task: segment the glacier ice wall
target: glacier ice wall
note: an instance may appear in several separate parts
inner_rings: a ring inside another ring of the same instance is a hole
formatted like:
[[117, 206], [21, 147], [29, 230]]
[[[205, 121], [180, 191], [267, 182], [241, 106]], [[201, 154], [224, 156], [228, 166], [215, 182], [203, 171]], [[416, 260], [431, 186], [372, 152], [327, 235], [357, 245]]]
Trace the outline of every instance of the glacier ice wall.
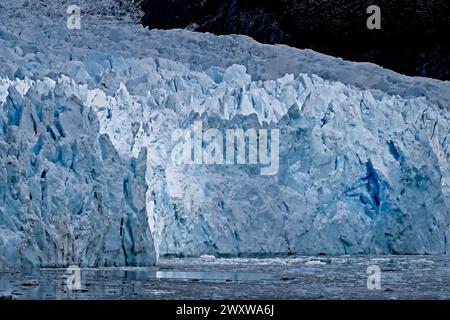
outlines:
[[[146, 180], [150, 187], [147, 196], [148, 211], [159, 255], [199, 255], [203, 254], [228, 255], [306, 254], [422, 253], [443, 253], [447, 251], [449, 188], [449, 152], [448, 145], [449, 121], [447, 112], [425, 98], [406, 99], [371, 90], [362, 90], [336, 82], [327, 81], [313, 75], [286, 76], [277, 80], [253, 81], [242, 66], [234, 65], [226, 69], [212, 68], [201, 74], [173, 61], [148, 59], [145, 64], [130, 59], [121, 61], [128, 75], [127, 85], [120, 83], [117, 90], [112, 94], [70, 81], [70, 90], [98, 114], [100, 131], [108, 135], [120, 153], [138, 156], [143, 146], [148, 148]], [[190, 128], [195, 121], [203, 121], [203, 128], [277, 128], [281, 130], [280, 170], [276, 176], [260, 176], [257, 166], [180, 166], [170, 161], [174, 142], [171, 135], [179, 128]], [[23, 91], [27, 91], [28, 80], [23, 82]], [[111, 59], [112, 66], [120, 66], [115, 59]]]
[[[277, 80], [252, 82], [242, 66], [234, 65], [227, 69], [213, 68], [204, 74], [180, 67], [175, 62], [157, 61], [149, 64], [146, 71], [149, 81], [130, 87], [152, 93], [144, 98], [134, 98], [123, 84], [107, 103], [91, 101], [100, 118], [102, 130], [111, 136], [118, 149], [125, 153], [136, 153], [143, 145], [150, 146], [148, 180], [150, 214], [155, 220], [155, 235], [159, 252], [163, 255], [196, 255], [205, 254], [228, 255], [302, 254], [412, 253], [444, 253], [447, 249], [449, 209], [449, 152], [448, 145], [449, 123], [448, 113], [424, 98], [405, 99], [378, 91], [362, 90], [336, 82], [330, 82], [313, 75], [286, 76]], [[170, 157], [174, 144], [170, 136], [177, 128], [191, 128], [195, 121], [203, 121], [203, 129], [216, 128], [224, 131], [229, 128], [277, 128], [281, 130], [280, 170], [275, 177], [260, 176], [257, 168], [249, 166], [175, 165]]]
[[108, 136], [98, 134], [99, 124], [96, 114], [71, 93], [71, 82], [67, 77], [55, 82], [50, 80], [29, 84], [30, 88], [24, 92], [19, 82], [0, 80], [0, 95], [3, 101], [0, 119], [0, 267], [9, 268], [42, 266], [47, 267], [61, 267], [75, 264], [84, 267], [117, 266], [146, 266], [155, 264], [155, 251], [146, 215], [145, 194], [147, 187], [145, 180], [146, 164], [146, 150], [142, 150], [137, 158], [123, 158], [117, 153]]
[[[90, 15], [82, 15], [82, 30], [67, 30], [64, 5], [48, 2], [42, 8], [29, 2], [36, 15], [5, 4], [0, 17], [0, 76], [14, 80], [15, 96], [24, 98], [36, 83], [46, 87], [46, 102], [65, 83], [61, 100], [75, 101], [96, 113], [103, 142], [109, 139], [122, 158], [135, 156], [139, 165], [104, 165], [105, 173], [114, 170], [113, 181], [124, 181], [125, 176], [140, 176], [114, 196], [123, 199], [129, 213], [143, 208], [143, 147], [147, 147], [147, 211], [158, 254], [195, 256], [203, 254], [230, 255], [378, 253], [446, 253], [450, 199], [449, 133], [450, 83], [431, 79], [406, 77], [372, 64], [348, 62], [311, 51], [279, 46], [262, 45], [244, 36], [215, 36], [179, 30], [145, 30], [131, 20], [97, 16], [89, 1], [79, 1]], [[257, 166], [175, 166], [170, 157], [174, 144], [170, 137], [176, 129], [189, 127], [196, 121], [203, 121], [203, 128], [278, 128], [282, 131], [279, 173], [272, 177], [261, 177]], [[6, 104], [11, 93], [4, 90], [0, 96]], [[92, 148], [90, 152], [100, 154], [98, 161], [102, 162], [101, 147]], [[8, 112], [1, 125], [8, 128]], [[56, 148], [49, 139], [46, 149]], [[99, 181], [88, 180], [89, 187]], [[21, 209], [21, 200], [14, 205]]]

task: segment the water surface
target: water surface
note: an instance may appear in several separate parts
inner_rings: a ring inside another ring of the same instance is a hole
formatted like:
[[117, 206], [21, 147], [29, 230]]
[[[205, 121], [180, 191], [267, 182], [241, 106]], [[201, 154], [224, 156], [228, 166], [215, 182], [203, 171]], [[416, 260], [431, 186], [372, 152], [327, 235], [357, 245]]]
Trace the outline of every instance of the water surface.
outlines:
[[[332, 257], [320, 256], [264, 259], [161, 259], [156, 267], [148, 268], [117, 268], [81, 269], [81, 290], [69, 290], [66, 285], [68, 274], [66, 269], [41, 269], [28, 272], [4, 271], [0, 273], [0, 296], [15, 299], [450, 299], [450, 256], [378, 256], [352, 257], [348, 256]], [[367, 268], [371, 265], [378, 265], [381, 270], [381, 290], [371, 290], [367, 288]]]

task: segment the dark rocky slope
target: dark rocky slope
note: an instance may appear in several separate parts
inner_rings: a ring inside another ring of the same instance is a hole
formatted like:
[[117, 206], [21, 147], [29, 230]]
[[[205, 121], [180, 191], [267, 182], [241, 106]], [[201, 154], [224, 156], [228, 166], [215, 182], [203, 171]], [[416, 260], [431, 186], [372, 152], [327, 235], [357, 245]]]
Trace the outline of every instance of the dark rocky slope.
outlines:
[[[333, 0], [281, 0], [277, 1], [263, 0], [240, 1], [236, 0], [143, 0], [142, 7], [145, 13], [141, 21], [146, 27], [167, 29], [191, 27], [198, 31], [219, 34], [246, 34], [263, 43], [282, 43], [301, 48], [310, 48], [317, 51], [355, 61], [369, 61], [408, 75], [415, 75], [450, 80], [450, 1], [446, 0]], [[382, 11], [382, 30], [368, 30], [366, 26], [368, 15], [366, 11], [368, 6], [374, 4], [380, 6]]]

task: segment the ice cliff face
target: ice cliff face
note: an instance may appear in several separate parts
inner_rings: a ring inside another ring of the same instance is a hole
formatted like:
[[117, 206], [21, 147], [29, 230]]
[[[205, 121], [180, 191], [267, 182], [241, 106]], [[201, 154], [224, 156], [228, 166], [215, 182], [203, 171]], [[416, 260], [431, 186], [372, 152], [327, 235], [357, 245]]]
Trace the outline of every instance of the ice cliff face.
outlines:
[[[448, 82], [406, 77], [370, 64], [351, 63], [305, 50], [259, 44], [246, 37], [234, 36], [219, 37], [179, 30], [171, 31], [145, 30], [129, 21], [120, 21], [94, 16], [82, 16], [82, 30], [67, 30], [64, 19], [27, 16], [29, 23], [24, 25], [12, 9], [0, 16], [0, 61], [0, 74], [4, 79], [0, 96], [2, 103], [2, 163], [6, 171], [11, 157], [12, 168], [2, 175], [6, 181], [4, 209], [0, 248], [6, 252], [4, 264], [14, 260], [26, 264], [63, 265], [67, 260], [92, 265], [144, 265], [154, 261], [153, 246], [143, 211], [147, 212], [158, 255], [195, 256], [203, 254], [228, 255], [399, 253], [447, 253], [450, 197], [449, 134], [450, 87]], [[175, 165], [171, 156], [176, 144], [172, 136], [177, 129], [188, 129], [201, 120], [204, 129], [260, 128], [281, 130], [279, 171], [274, 176], [260, 176], [259, 165]], [[54, 5], [50, 8], [64, 18], [65, 8]], [[21, 242], [28, 251], [26, 255], [17, 249]], [[64, 238], [68, 229], [70, 241], [66, 245]], [[37, 185], [25, 183], [29, 179]]]
[[[143, 146], [150, 146], [148, 180], [150, 214], [155, 220], [154, 231], [160, 255], [196, 255], [205, 254], [228, 255], [303, 254], [412, 253], [445, 253], [447, 248], [450, 190], [449, 186], [448, 113], [423, 98], [405, 99], [375, 91], [361, 90], [314, 76], [302, 75], [296, 77], [289, 75], [277, 80], [252, 82], [242, 66], [235, 65], [225, 70], [218, 68], [208, 69], [205, 74], [191, 71], [172, 62], [149, 62], [146, 73], [151, 81], [140, 84], [143, 91], [152, 93], [140, 102], [123, 85], [106, 104], [93, 105], [101, 120], [102, 130], [110, 135], [120, 151], [134, 154]], [[190, 165], [178, 166], [170, 159], [175, 144], [171, 136], [178, 128], [191, 128], [195, 121], [202, 121], [204, 129], [217, 128], [224, 132], [229, 128], [276, 128], [281, 130], [280, 171], [273, 177], [260, 176], [257, 166]]]
[[52, 267], [61, 267], [75, 264], [84, 267], [115, 266], [146, 266], [155, 264], [155, 252], [146, 214], [145, 197], [147, 186], [145, 181], [146, 163], [146, 150], [142, 150], [137, 158], [123, 158], [117, 153], [108, 136], [98, 134], [99, 124], [96, 114], [82, 103], [72, 92], [73, 83], [66, 77], [55, 83], [49, 80], [32, 84], [26, 92], [20, 92], [21, 82], [0, 80], [0, 95], [2, 99], [0, 122], [0, 266], [14, 268], [39, 266]]

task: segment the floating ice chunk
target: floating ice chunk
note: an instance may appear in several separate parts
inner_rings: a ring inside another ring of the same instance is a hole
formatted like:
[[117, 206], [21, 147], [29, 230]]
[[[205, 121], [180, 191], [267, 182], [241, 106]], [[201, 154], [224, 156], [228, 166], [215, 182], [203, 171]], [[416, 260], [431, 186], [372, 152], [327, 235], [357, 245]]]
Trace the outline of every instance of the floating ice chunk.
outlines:
[[213, 255], [201, 255], [200, 258], [201, 260], [206, 261], [212, 261], [216, 260], [216, 257]]
[[318, 260], [310, 260], [306, 262], [305, 261], [305, 265], [312, 266], [316, 266], [325, 265], [328, 263]]

